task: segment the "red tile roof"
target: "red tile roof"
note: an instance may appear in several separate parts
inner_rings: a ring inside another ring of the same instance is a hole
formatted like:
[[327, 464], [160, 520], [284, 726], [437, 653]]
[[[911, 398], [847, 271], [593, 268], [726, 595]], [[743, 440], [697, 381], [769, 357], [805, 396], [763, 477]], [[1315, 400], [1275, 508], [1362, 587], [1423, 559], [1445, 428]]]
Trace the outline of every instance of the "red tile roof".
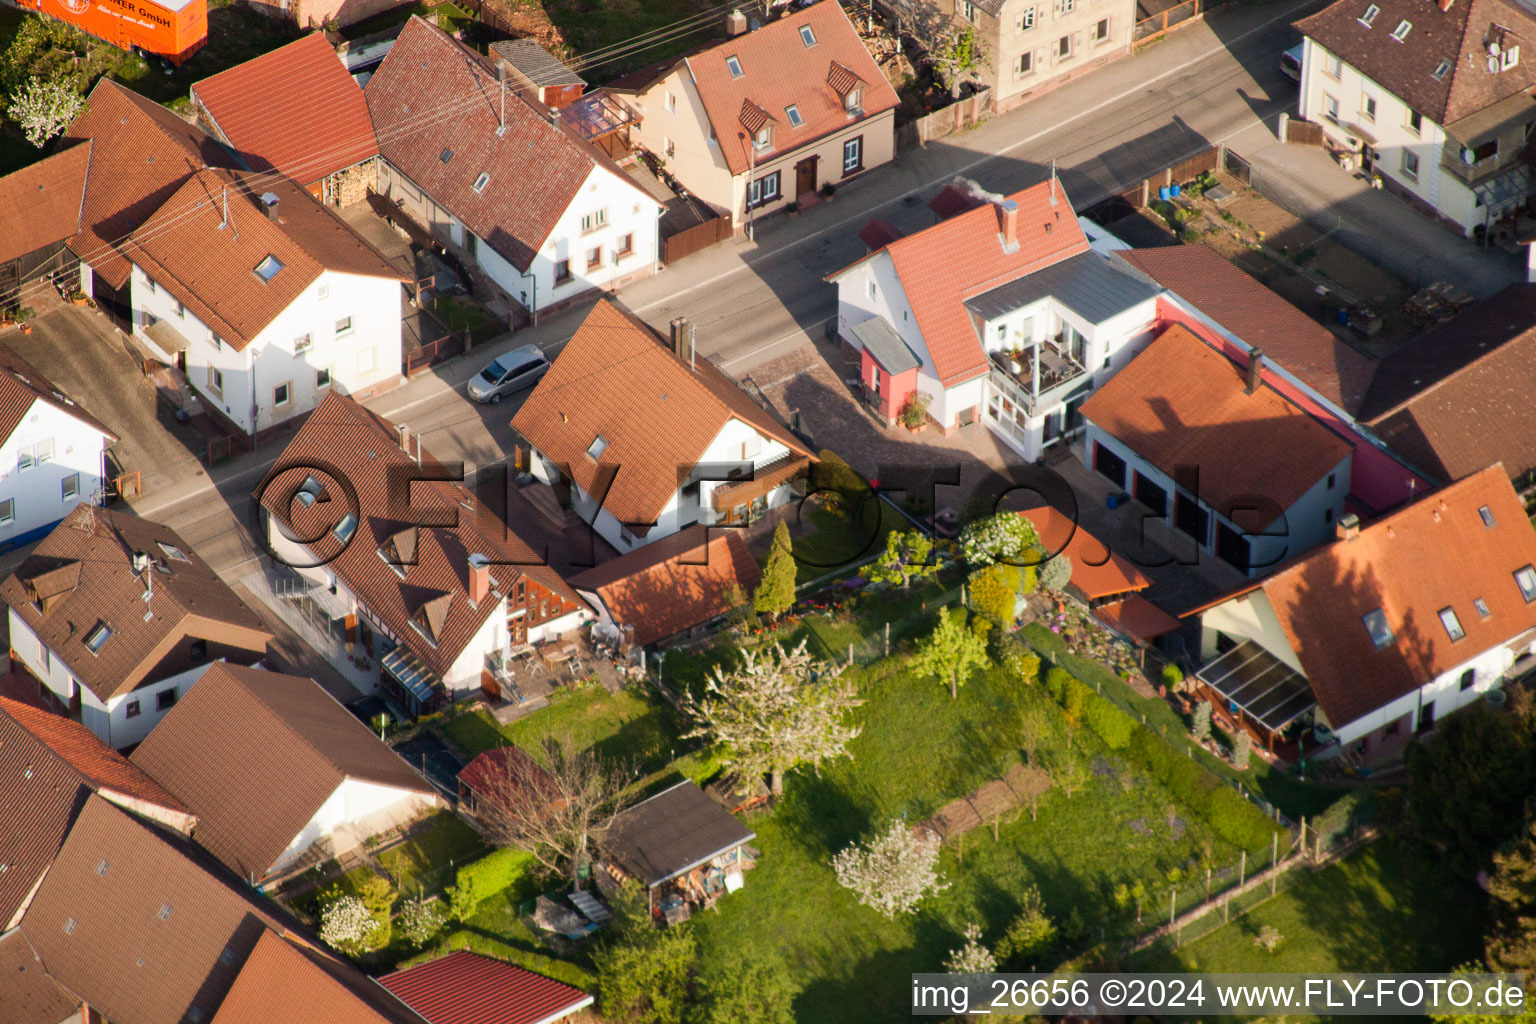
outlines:
[[[1018, 204], [1017, 224], [1018, 246], [1012, 253], [1005, 250], [1001, 232], [1000, 206], [990, 202], [951, 217], [931, 227], [892, 242], [879, 251], [889, 254], [942, 385], [947, 387], [987, 372], [988, 360], [964, 300], [1084, 252], [1090, 247], [1061, 184], [1052, 179], [1005, 197]], [[834, 279], [862, 260], [827, 277]]]
[[[327, 270], [399, 281], [404, 277], [352, 228], [293, 181], [210, 168], [191, 176], [123, 247], [129, 259], [174, 295], [236, 351], [242, 350]], [[269, 282], [256, 275], [256, 267], [271, 255], [283, 265]], [[265, 194], [278, 196], [278, 221], [270, 219], [260, 197]], [[220, 228], [227, 210], [231, 228]]]
[[531, 786], [548, 792], [552, 801], [555, 797], [556, 789], [553, 778], [548, 771], [527, 753], [515, 745], [509, 744], [484, 751], [472, 759], [457, 775], [460, 785], [474, 791], [482, 797], [497, 798]]
[[[654, 523], [678, 491], [680, 467], [695, 467], [728, 422], [738, 419], [801, 455], [810, 454], [776, 418], [755, 403], [707, 359], [697, 358], [692, 370], [645, 324], [604, 299], [595, 306], [515, 416], [511, 425], [549, 460], [568, 467], [570, 477], [588, 494], [603, 494], [600, 472], [617, 469], [602, 506], [623, 524]], [[586, 453], [599, 435], [609, 442], [596, 460]]]
[[42, 160], [0, 178], [0, 264], [13, 259], [64, 241], [79, 232], [87, 174], [91, 158], [91, 144], [87, 142], [74, 145]]
[[[1262, 590], [1286, 634], [1318, 702], [1336, 729], [1414, 690], [1480, 654], [1536, 628], [1536, 603], [1526, 601], [1513, 573], [1536, 562], [1536, 534], [1502, 466], [1493, 465], [1363, 528], [1354, 539], [1337, 541], [1310, 554], [1264, 581]], [[1378, 651], [1361, 618], [1380, 608], [1396, 639]], [[1452, 608], [1466, 636], [1453, 642], [1436, 614], [1443, 608]], [[1473, 605], [1480, 598], [1491, 612], [1485, 619]], [[1486, 526], [1479, 510], [1487, 506], [1495, 524]]]
[[1201, 245], [1177, 245], [1163, 248], [1119, 250], [1116, 254], [1248, 345], [1260, 349], [1271, 360], [1345, 412], [1353, 414], [1363, 402], [1376, 364], [1211, 248]]
[[[897, 96], [837, 2], [822, 0], [685, 59], [732, 175], [746, 172], [754, 162], [760, 163], [847, 127], [852, 121], [837, 86], [849, 87], [859, 80], [865, 120], [898, 106]], [[748, 104], [772, 119], [775, 125], [771, 149], [750, 157], [750, 134], [757, 129], [742, 116]], [[804, 124], [792, 128], [784, 108], [796, 105]], [[811, 28], [816, 44], [807, 47], [800, 34], [802, 26]], [[744, 73], [735, 79], [726, 63], [733, 56]]]
[[210, 1024], [421, 1024], [421, 1018], [385, 990], [346, 965], [339, 964], [317, 951], [307, 950], [268, 929], [260, 937]]
[[571, 586], [596, 593], [616, 624], [633, 626], [633, 642], [643, 645], [652, 644], [723, 614], [753, 592], [760, 580], [760, 568], [737, 530], [715, 530], [713, 536], [703, 525], [695, 525], [571, 578]]
[[[628, 184], [629, 178], [599, 151], [574, 136], [559, 117], [551, 124], [541, 105], [508, 88], [505, 100], [506, 132], [498, 134], [502, 92], [490, 62], [435, 27], [413, 15], [364, 92], [383, 157], [521, 271], [525, 271], [593, 171], [600, 166]], [[491, 179], [479, 193], [473, 184], [483, 172]], [[636, 185], [636, 201], [655, 202]]]
[[6, 1024], [55, 1024], [72, 1019], [78, 1019], [82, 1003], [80, 999], [70, 994], [48, 975], [45, 966], [24, 933], [18, 929], [0, 936], [0, 1004], [6, 1008]]
[[92, 140], [91, 171], [87, 179], [80, 230], [68, 240], [69, 248], [114, 288], [121, 288], [128, 279], [131, 267], [117, 250], [127, 236], [162, 205], [189, 175], [206, 166], [235, 167], [234, 157], [216, 141], [169, 110], [104, 77], [92, 88], [86, 110], [73, 121], [60, 147], [81, 140]]
[[311, 679], [252, 668], [215, 664], [200, 679], [134, 751], [131, 762], [179, 796], [199, 816], [193, 839], [242, 877], [261, 879], [347, 779], [436, 796], [432, 785]]
[[558, 1019], [592, 1004], [592, 997], [579, 990], [515, 966], [468, 950], [459, 950], [437, 959], [381, 977], [379, 982], [432, 1024], [537, 1024]]
[[[1295, 24], [1302, 32], [1430, 120], [1444, 126], [1536, 85], [1536, 68], [1528, 58], [1492, 74], [1488, 69], [1487, 42], [1501, 40], [1506, 47], [1536, 39], [1536, 20], [1518, 3], [1505, 3], [1500, 0], [1467, 0], [1443, 5], [1415, 0], [1342, 0]], [[1391, 38], [1391, 34], [1404, 20], [1412, 26], [1402, 41]], [[1372, 2], [1379, 10], [1368, 26], [1360, 19]], [[1437, 79], [1434, 75], [1443, 61], [1450, 66]]]
[[[1177, 323], [1165, 331], [1084, 404], [1080, 414], [1170, 477], [1178, 466], [1198, 467], [1200, 498], [1224, 515], [1251, 505], [1254, 496], [1265, 496], [1285, 510], [1350, 454], [1352, 446], [1266, 385], [1247, 394], [1242, 370]], [[1257, 532], [1270, 524], [1239, 524]]]
[[1152, 585], [1152, 581], [1129, 560], [1115, 553], [1066, 514], [1051, 506], [1045, 505], [1020, 512], [1033, 524], [1048, 553], [1063, 554], [1069, 558], [1072, 569], [1070, 583], [1090, 600], [1142, 590]]
[[[585, 606], [577, 594], [524, 542], [512, 532], [461, 483], [457, 483], [429, 452], [421, 452], [420, 467], [439, 481], [410, 484], [409, 510], [400, 508], [400, 482], [417, 467], [416, 460], [401, 449], [394, 426], [351, 399], [333, 392], [312, 412], [257, 490], [264, 508], [299, 537], [322, 538], [310, 548], [372, 614], [378, 617], [431, 671], [443, 676], [489, 616], [502, 607], [498, 600], [481, 601], [476, 608], [469, 600], [469, 556], [479, 554], [494, 559], [490, 569], [498, 593], [511, 596], [522, 582], [528, 582], [526, 604], [533, 625], [538, 607], [547, 601], [550, 620]], [[450, 512], [454, 525], [421, 526], [414, 557], [403, 579], [378, 554], [385, 542], [434, 510]], [[292, 498], [310, 474], [328, 490], [326, 499], [307, 507]], [[351, 542], [343, 545], [330, 530], [353, 510], [362, 513]], [[429, 606], [442, 617], [435, 627], [435, 644], [411, 622]], [[356, 493], [358, 509], [351, 509], [346, 490]]]
[[322, 32], [316, 32], [192, 85], [193, 101], [201, 104], [221, 134], [254, 172], [275, 170], [306, 185], [378, 155], [378, 149], [362, 88], [358, 86]]
[[[258, 661], [272, 636], [261, 621], [173, 529], [123, 512], [106, 510], [82, 503], [67, 516], [0, 585], [0, 596], [54, 654], [67, 663], [74, 677], [103, 702], [128, 692], [147, 679], [166, 656], [187, 637], [198, 637], [227, 650], [231, 658], [243, 655]], [[132, 570], [135, 551], [150, 555], [154, 599], [146, 604], [144, 578]], [[107, 624], [112, 633], [94, 654], [83, 643], [98, 622]], [[155, 613], [147, 621], [142, 614], [147, 607]]]
[[291, 919], [272, 902], [228, 875], [187, 840], [145, 823], [97, 796], [89, 797], [21, 922], [21, 927], [40, 955], [53, 978], [115, 1024], [164, 1024], [181, 1021], [193, 1007], [209, 1022], [239, 970], [265, 929], [287, 930]]
[[1179, 620], [1140, 596], [1133, 596], [1125, 599], [1108, 602], [1093, 609], [1093, 614], [1104, 623], [1137, 641], [1144, 643], [1179, 628]]

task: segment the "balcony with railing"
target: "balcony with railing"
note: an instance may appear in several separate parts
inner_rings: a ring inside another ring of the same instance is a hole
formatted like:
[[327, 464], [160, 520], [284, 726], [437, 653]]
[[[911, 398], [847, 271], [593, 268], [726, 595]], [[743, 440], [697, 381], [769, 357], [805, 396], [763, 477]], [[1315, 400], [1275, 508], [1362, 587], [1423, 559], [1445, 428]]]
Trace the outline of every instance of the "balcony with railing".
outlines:
[[1062, 400], [1088, 373], [1088, 369], [1052, 342], [1043, 342], [1023, 349], [990, 353], [992, 361], [991, 379], [993, 386], [1032, 415], [1043, 413]]

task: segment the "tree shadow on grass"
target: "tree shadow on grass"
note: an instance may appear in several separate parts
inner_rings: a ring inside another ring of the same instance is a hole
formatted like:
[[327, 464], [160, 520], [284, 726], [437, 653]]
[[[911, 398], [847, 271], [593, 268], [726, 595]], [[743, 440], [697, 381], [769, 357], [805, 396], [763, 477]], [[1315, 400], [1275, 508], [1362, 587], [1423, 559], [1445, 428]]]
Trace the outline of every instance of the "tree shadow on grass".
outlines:
[[787, 797], [775, 813], [786, 835], [798, 843], [815, 859], [824, 860], [855, 841], [866, 838], [878, 823], [872, 820], [870, 799], [860, 799], [854, 788], [842, 779], [828, 775], [802, 774], [791, 780]]

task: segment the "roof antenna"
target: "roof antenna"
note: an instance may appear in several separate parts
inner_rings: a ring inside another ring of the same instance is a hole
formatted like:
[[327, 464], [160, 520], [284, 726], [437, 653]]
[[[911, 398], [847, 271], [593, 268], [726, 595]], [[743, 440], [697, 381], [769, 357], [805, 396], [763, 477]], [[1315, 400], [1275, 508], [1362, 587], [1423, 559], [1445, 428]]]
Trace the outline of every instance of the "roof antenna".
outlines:
[[227, 191], [227, 185], [222, 190], [222, 203], [223, 217], [217, 229], [222, 230], [229, 224], [228, 202]]
[[1056, 187], [1057, 177], [1056, 161], [1053, 157], [1051, 164], [1050, 193], [1050, 204], [1053, 206], [1057, 205]]
[[504, 65], [498, 64], [498, 77], [500, 92], [499, 125], [496, 133], [498, 137], [504, 136], [506, 129], [505, 109], [506, 105], [506, 74]]

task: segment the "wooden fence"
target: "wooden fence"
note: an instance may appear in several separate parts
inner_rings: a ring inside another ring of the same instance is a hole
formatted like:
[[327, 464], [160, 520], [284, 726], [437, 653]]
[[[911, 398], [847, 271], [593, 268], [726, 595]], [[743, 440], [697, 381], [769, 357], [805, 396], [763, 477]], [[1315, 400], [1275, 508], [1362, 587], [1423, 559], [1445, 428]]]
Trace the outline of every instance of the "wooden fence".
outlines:
[[992, 110], [991, 92], [982, 90], [907, 123], [898, 124], [896, 130], [896, 150], [898, 154], [904, 151], [970, 128], [980, 123]]
[[1185, 0], [1185, 2], [1136, 22], [1133, 28], [1132, 40], [1133, 45], [1163, 35], [1171, 29], [1183, 25], [1196, 23], [1208, 8], [1215, 5], [1203, 0]]
[[416, 351], [407, 353], [403, 361], [403, 372], [409, 378], [426, 370], [437, 363], [458, 355], [468, 350], [468, 328], [460, 332], [447, 334], [433, 341], [425, 343]]
[[1316, 123], [1287, 118], [1283, 127], [1283, 142], [1319, 146], [1324, 145], [1324, 134], [1322, 126]]
[[662, 238], [662, 263], [669, 264], [715, 244], [731, 236], [732, 231], [729, 219], [716, 216], [671, 235]]

